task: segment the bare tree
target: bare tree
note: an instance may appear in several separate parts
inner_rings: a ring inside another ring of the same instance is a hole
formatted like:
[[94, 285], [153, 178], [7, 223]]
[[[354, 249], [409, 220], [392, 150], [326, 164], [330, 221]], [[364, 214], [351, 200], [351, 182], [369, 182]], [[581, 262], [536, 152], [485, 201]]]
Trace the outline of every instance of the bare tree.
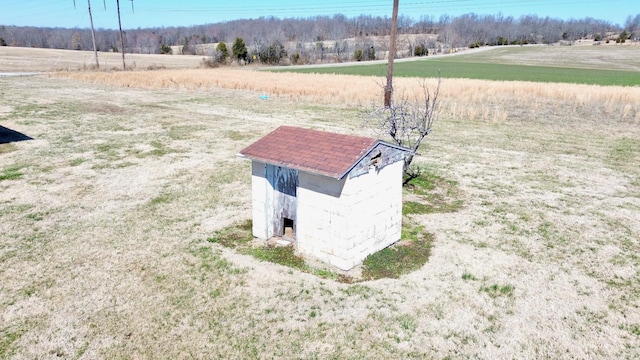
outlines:
[[[365, 15], [351, 18], [339, 14], [332, 16], [316, 16], [304, 18], [289, 18], [263, 17], [256, 19], [234, 20], [220, 23], [183, 27], [164, 27], [129, 29], [121, 39], [118, 29], [95, 29], [96, 46], [92, 47], [91, 29], [79, 28], [72, 29], [0, 26], [0, 36], [8, 46], [35, 47], [70, 49], [80, 46], [80, 50], [157, 53], [163, 52], [161, 44], [180, 46], [187, 40], [194, 53], [204, 53], [200, 44], [224, 41], [231, 44], [235, 38], [248, 39], [246, 46], [257, 52], [278, 40], [282, 45], [302, 43], [308, 53], [303, 55], [303, 49], [289, 49], [293, 55], [298, 52], [306, 59], [304, 63], [311, 62], [315, 43], [323, 42], [326, 48], [324, 52], [316, 48], [318, 58], [324, 57], [324, 61], [347, 61], [355, 57], [354, 51], [359, 49], [361, 56], [360, 60], [385, 57], [387, 42], [374, 41], [376, 37], [390, 36], [393, 18]], [[582, 37], [603, 38], [612, 33], [620, 33], [624, 29], [635, 38], [640, 37], [639, 15], [629, 16], [624, 28], [606, 21], [589, 18], [581, 19], [563, 20], [533, 15], [523, 16], [517, 19], [500, 15], [483, 15], [467, 14], [456, 17], [442, 15], [437, 21], [431, 17], [423, 16], [417, 21], [405, 16], [398, 15], [397, 24], [396, 51], [407, 51], [408, 44], [400, 43], [402, 34], [416, 34], [439, 40], [439, 44], [428, 44], [429, 49], [446, 49], [478, 44], [522, 44], [540, 42], [549, 44], [557, 42], [564, 37], [569, 40], [578, 39]], [[72, 38], [74, 33], [79, 33], [81, 42]], [[371, 44], [378, 56], [365, 56], [374, 54]], [[415, 49], [415, 42], [410, 49]], [[400, 52], [398, 57], [405, 56]]]
[[365, 122], [365, 126], [372, 128], [379, 136], [389, 136], [397, 145], [405, 147], [410, 150], [404, 161], [404, 184], [421, 174], [420, 168], [411, 164], [425, 138], [432, 132], [433, 126], [439, 114], [439, 95], [441, 80], [439, 77], [435, 89], [430, 89], [424, 78], [421, 84], [422, 94], [412, 99], [405, 97], [396, 102], [392, 99], [390, 106], [381, 107], [370, 112]]

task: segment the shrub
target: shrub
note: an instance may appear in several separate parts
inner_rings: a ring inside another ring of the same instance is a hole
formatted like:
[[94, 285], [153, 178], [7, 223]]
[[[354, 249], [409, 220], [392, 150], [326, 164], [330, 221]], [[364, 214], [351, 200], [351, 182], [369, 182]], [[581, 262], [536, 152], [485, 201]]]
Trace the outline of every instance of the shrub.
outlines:
[[375, 60], [376, 58], [375, 49], [372, 45], [366, 52], [366, 56], [367, 60]]
[[190, 41], [188, 37], [185, 37], [181, 52], [182, 55], [194, 55], [195, 53], [195, 49], [190, 43]]
[[616, 43], [625, 43], [628, 38], [629, 38], [629, 34], [625, 31], [627, 30], [623, 30], [620, 34], [616, 40]]
[[301, 57], [299, 52], [296, 52], [296, 53], [290, 56], [290, 59], [291, 63], [295, 64], [299, 64], [301, 63], [300, 61]]
[[356, 49], [354, 52], [354, 59], [357, 61], [362, 61], [363, 59], [363, 51], [360, 49]]
[[227, 47], [225, 43], [224, 42], [220, 42], [216, 47], [217, 62], [221, 63], [225, 63], [229, 55], [229, 52]]
[[161, 46], [160, 53], [163, 54], [173, 54], [173, 51], [171, 47], [166, 44], [162, 44]]
[[213, 57], [206, 58], [202, 58], [201, 62], [200, 63], [200, 67], [205, 68], [215, 68], [219, 67], [220, 64], [216, 61], [214, 57], [212, 56]]
[[259, 57], [261, 62], [272, 65], [275, 65], [279, 63], [281, 59], [287, 56], [287, 53], [284, 47], [280, 42], [276, 41], [270, 45], [263, 51], [259, 53]]
[[417, 44], [414, 50], [414, 55], [417, 56], [426, 56], [428, 55], [428, 51], [427, 47], [423, 44], [419, 44], [418, 46]]
[[162, 64], [151, 64], [146, 67], [146, 70], [150, 70], [150, 71], [166, 69], [166, 66]]

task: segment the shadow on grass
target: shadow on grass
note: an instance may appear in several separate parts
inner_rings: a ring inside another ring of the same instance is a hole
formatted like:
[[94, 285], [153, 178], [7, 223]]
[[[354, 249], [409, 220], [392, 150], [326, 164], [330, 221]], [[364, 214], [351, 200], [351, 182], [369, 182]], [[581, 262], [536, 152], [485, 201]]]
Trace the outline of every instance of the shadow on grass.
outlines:
[[5, 144], [9, 143], [29, 140], [33, 140], [33, 138], [21, 133], [3, 126], [0, 126], [0, 144]]

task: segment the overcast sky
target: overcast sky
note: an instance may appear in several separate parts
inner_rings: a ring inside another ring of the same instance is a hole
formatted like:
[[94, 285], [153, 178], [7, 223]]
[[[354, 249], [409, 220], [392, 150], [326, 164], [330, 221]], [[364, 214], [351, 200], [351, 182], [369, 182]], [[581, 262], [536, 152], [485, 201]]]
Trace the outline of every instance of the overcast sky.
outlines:
[[[297, 0], [265, 1], [245, 0], [240, 1], [156, 0], [120, 0], [122, 23], [124, 29], [154, 27], [187, 26], [266, 16], [285, 17], [307, 17], [317, 15], [343, 14], [349, 17], [360, 15], [391, 16], [393, 0], [353, 0], [349, 1], [329, 0]], [[582, 0], [437, 0], [429, 1], [400, 0], [400, 14], [418, 19], [422, 16], [429, 16], [436, 20], [443, 14], [455, 16], [467, 13], [502, 15], [518, 17], [522, 15], [532, 14], [562, 19], [580, 19], [588, 17], [623, 25], [627, 17], [640, 13], [640, 0], [610, 0], [604, 1]], [[88, 0], [74, 0], [3, 0], [0, 9], [0, 25], [77, 28], [89, 28]], [[90, 0], [95, 27], [117, 29], [118, 25], [116, 0]]]

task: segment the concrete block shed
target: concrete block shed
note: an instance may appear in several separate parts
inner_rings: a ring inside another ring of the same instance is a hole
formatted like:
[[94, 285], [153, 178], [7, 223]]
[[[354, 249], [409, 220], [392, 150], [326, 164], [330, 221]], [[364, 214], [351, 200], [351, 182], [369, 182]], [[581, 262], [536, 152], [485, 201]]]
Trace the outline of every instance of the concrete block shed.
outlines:
[[402, 220], [402, 187], [403, 161], [408, 149], [373, 138], [353, 136], [288, 126], [282, 126], [240, 151], [239, 156], [252, 160], [252, 200], [253, 236], [266, 240], [275, 236], [282, 236], [294, 242], [298, 253], [315, 257], [341, 269], [348, 270], [361, 262], [367, 256], [392, 244], [400, 239]]

